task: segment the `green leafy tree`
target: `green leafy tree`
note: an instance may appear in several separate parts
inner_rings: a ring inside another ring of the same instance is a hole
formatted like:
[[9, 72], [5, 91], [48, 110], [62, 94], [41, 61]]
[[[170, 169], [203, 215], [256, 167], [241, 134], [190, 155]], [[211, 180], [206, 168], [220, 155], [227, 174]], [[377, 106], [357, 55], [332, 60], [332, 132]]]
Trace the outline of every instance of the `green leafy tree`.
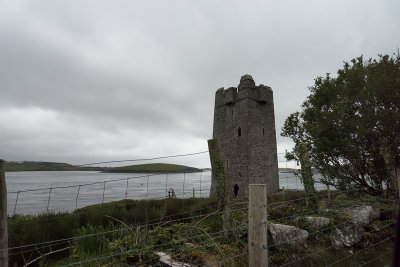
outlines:
[[356, 188], [365, 188], [376, 193], [381, 193], [386, 185], [397, 195], [396, 168], [400, 168], [400, 55], [397, 53], [392, 56], [380, 54], [378, 59], [370, 59], [365, 62], [362, 56], [354, 59], [349, 63], [345, 62], [343, 68], [338, 70], [337, 77], [333, 78], [328, 74], [324, 77], [317, 77], [313, 86], [309, 88], [311, 93], [302, 105], [302, 111], [292, 114], [287, 118], [282, 132], [283, 136], [291, 137], [296, 144], [305, 143], [310, 151], [310, 159], [323, 176], [323, 182], [344, 190], [348, 190]]
[[294, 148], [291, 152], [287, 152], [285, 156], [287, 160], [295, 160], [301, 164], [300, 179], [304, 186], [306, 197], [306, 203], [308, 211], [318, 211], [318, 202], [314, 185], [314, 180], [312, 176], [312, 163], [310, 159], [309, 151], [310, 149], [305, 138], [303, 126], [301, 122], [300, 114], [297, 112], [290, 115], [285, 122], [281, 135], [286, 137], [290, 137], [294, 140], [295, 144]]

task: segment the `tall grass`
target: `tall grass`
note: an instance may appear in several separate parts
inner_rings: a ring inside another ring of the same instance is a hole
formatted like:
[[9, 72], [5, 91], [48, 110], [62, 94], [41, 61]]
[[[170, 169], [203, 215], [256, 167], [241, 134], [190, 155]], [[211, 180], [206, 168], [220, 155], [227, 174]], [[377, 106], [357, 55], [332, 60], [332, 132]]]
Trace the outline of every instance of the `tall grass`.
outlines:
[[[139, 200], [123, 200], [116, 202], [94, 205], [79, 209], [72, 213], [51, 213], [35, 215], [16, 215], [8, 218], [9, 232], [9, 248], [80, 236], [95, 233], [107, 231], [148, 222], [150, 230], [151, 228], [151, 223], [172, 219], [180, 219], [184, 221], [187, 218], [200, 214], [206, 214], [215, 210], [216, 206], [214, 202], [208, 199], [194, 198], [189, 199]], [[99, 235], [73, 242], [74, 248], [73, 250], [55, 254], [45, 258], [49, 263], [67, 256], [78, 257], [73, 251], [79, 250], [79, 257], [85, 256], [96, 255], [107, 250], [108, 241], [120, 236], [122, 232], [117, 232], [106, 235]], [[43, 247], [43, 245], [14, 249], [9, 251], [11, 265], [16, 264], [19, 266], [48, 252], [70, 246], [72, 242], [65, 242], [61, 244]]]

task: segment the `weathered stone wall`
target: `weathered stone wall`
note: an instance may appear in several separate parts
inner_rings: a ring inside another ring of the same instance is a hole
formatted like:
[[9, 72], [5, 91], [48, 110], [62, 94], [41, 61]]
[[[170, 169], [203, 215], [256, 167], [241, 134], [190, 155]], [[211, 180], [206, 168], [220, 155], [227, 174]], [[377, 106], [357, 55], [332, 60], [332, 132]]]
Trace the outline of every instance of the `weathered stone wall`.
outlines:
[[[239, 196], [245, 196], [247, 188], [249, 183], [267, 183], [269, 194], [276, 192], [279, 188], [276, 139], [273, 97], [273, 93], [270, 87], [262, 85], [256, 86], [253, 79], [250, 75], [244, 75], [241, 79], [238, 88], [232, 87], [225, 90], [222, 88], [217, 90], [215, 98], [214, 123], [213, 130], [213, 138], [218, 139], [228, 175], [229, 185], [232, 190], [236, 183], [239, 187]], [[212, 179], [211, 196], [215, 195], [215, 183]]]

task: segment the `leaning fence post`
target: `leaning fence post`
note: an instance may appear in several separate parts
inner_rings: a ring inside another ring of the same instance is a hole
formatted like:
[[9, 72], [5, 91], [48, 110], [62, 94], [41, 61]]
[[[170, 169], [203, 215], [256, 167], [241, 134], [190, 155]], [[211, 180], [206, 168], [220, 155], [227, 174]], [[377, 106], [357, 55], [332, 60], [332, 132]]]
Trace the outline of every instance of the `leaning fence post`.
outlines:
[[104, 203], [105, 193], [106, 185], [106, 181], [104, 181], [103, 185], [103, 189], [102, 202], [102, 206]]
[[49, 211], [50, 198], [51, 198], [52, 187], [50, 187], [49, 192], [48, 200], [47, 204], [46, 213], [50, 212]]
[[266, 184], [249, 184], [249, 210], [248, 214], [249, 218], [248, 233], [249, 266], [251, 267], [264, 266], [268, 267], [268, 257], [267, 234], [267, 188]]
[[208, 139], [208, 145], [212, 170], [212, 174], [215, 179], [216, 183], [216, 196], [218, 203], [218, 208], [221, 213], [221, 227], [224, 232], [224, 237], [230, 240], [234, 239], [233, 231], [231, 230], [233, 225], [232, 221], [232, 217], [230, 209], [228, 178], [226, 173], [224, 167], [222, 156], [217, 139]]
[[16, 211], [19, 197], [20, 191], [18, 191], [17, 194], [14, 208], [14, 212], [13, 215], [16, 215]]
[[200, 199], [202, 196], [201, 197], [202, 194], [202, 181], [201, 183], [202, 178], [202, 174], [203, 170], [201, 170], [200, 173]]
[[80, 186], [79, 184], [77, 193], [76, 198], [75, 210], [76, 212], [77, 208], [78, 199], [80, 191], [81, 185]]
[[8, 266], [8, 239], [7, 218], [7, 192], [5, 178], [4, 164], [4, 160], [0, 159], [0, 266]]
[[330, 190], [330, 186], [331, 185], [327, 184], [327, 195], [329, 203], [331, 200]]

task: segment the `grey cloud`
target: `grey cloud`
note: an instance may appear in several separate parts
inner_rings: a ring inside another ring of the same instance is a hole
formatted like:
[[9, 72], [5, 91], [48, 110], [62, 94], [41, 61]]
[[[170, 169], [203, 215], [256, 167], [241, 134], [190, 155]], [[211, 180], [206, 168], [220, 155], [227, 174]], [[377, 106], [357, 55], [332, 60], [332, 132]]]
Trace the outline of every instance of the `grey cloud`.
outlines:
[[[279, 137], [280, 130], [286, 117], [297, 109], [308, 94], [308, 86], [312, 85], [314, 78], [327, 72], [334, 73], [347, 60], [362, 54], [374, 57], [377, 53], [393, 53], [400, 44], [400, 36], [396, 33], [400, 20], [395, 11], [400, 9], [398, 1], [337, 1], [328, 3], [314, 0], [305, 2], [293, 1], [276, 2], [262, 1], [243, 2], [239, 1], [155, 1], [129, 2], [87, 1], [83, 2], [67, 1], [50, 2], [46, 1], [10, 1], [0, 4], [0, 96], [1, 113], [9, 114], [14, 107], [23, 113], [38, 108], [57, 115], [62, 124], [50, 124], [58, 131], [52, 131], [42, 122], [31, 138], [4, 117], [0, 130], [6, 139], [0, 142], [4, 158], [41, 160], [45, 157], [77, 162], [85, 160], [114, 158], [130, 155], [134, 157], [164, 153], [186, 152], [206, 147], [206, 139], [211, 138], [215, 89], [222, 87], [237, 86], [240, 76], [247, 73], [253, 75], [255, 81], [272, 87], [274, 91], [278, 148], [290, 147], [290, 140]], [[97, 148], [106, 143], [103, 153]], [[145, 136], [153, 138], [150, 144]]]

